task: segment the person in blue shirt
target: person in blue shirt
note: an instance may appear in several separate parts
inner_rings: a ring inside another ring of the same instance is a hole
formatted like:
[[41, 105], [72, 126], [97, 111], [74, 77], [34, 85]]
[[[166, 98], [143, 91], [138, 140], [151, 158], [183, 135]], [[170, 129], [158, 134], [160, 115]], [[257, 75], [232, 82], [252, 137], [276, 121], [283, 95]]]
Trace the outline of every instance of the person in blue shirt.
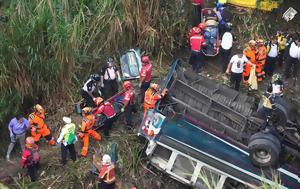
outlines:
[[8, 127], [11, 141], [8, 147], [8, 149], [6, 157], [7, 160], [10, 160], [10, 154], [14, 147], [17, 140], [19, 140], [19, 141], [22, 151], [25, 149], [25, 139], [26, 129], [31, 127], [30, 126], [28, 120], [24, 118], [21, 114], [18, 114], [17, 116], [12, 119], [9, 123]]

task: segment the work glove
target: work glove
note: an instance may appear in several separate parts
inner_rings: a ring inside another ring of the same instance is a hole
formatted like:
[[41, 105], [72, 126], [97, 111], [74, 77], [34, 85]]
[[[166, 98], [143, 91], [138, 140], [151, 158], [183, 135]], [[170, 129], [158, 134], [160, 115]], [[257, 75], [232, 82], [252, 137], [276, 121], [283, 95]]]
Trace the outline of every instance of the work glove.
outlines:
[[81, 132], [79, 135], [80, 138], [83, 138], [84, 136], [85, 135]]
[[119, 75], [117, 78], [118, 83], [119, 82], [121, 82], [121, 77]]
[[122, 109], [121, 107], [121, 112], [124, 112], [125, 111], [124, 106]]
[[142, 84], [143, 83], [139, 83], [139, 88], [141, 88]]
[[104, 88], [104, 83], [101, 83], [100, 86], [102, 88]]
[[96, 99], [94, 96], [93, 99], [94, 103]]

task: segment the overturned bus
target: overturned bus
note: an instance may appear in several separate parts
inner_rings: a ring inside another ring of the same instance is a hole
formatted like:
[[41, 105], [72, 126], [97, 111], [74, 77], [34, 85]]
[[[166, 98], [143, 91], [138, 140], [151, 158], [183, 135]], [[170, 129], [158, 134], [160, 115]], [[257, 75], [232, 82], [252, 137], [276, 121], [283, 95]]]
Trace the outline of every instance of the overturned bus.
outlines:
[[275, 101], [275, 108], [272, 113], [272, 119], [265, 121], [261, 119], [259, 113], [263, 107], [257, 102], [255, 98], [233, 90], [214, 81], [187, 71], [180, 65], [181, 60], [177, 59], [173, 62], [167, 75], [160, 86], [168, 88], [168, 96], [158, 103], [155, 110], [149, 110], [144, 117], [139, 129], [138, 135], [144, 137], [149, 141], [146, 153], [152, 165], [166, 173], [171, 177], [181, 182], [196, 188], [258, 188], [263, 185], [276, 185], [282, 188], [300, 188], [299, 128], [289, 105], [281, 99]]

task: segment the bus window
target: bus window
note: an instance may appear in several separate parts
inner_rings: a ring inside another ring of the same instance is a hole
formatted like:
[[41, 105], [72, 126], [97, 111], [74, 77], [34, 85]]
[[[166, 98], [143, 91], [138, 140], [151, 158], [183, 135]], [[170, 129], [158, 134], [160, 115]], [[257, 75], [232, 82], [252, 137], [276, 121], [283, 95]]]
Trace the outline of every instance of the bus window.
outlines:
[[221, 177], [221, 175], [214, 171], [204, 166], [203, 166], [200, 171], [196, 182], [195, 184], [195, 188], [203, 188], [207, 189], [212, 188], [216, 188], [217, 185]]
[[194, 161], [183, 156], [179, 154], [178, 154], [176, 158], [172, 168], [171, 171], [172, 172], [181, 177], [185, 179], [190, 181], [194, 172], [194, 170], [196, 166], [197, 163]]
[[155, 148], [154, 152], [153, 152], [152, 156], [159, 158], [165, 161], [166, 162], [168, 162], [170, 157], [172, 153], [172, 151], [160, 145], [157, 145]]
[[225, 181], [224, 185], [222, 189], [234, 189], [232, 188], [239, 189], [249, 189], [251, 188], [247, 186], [242, 183], [231, 178], [227, 177]]

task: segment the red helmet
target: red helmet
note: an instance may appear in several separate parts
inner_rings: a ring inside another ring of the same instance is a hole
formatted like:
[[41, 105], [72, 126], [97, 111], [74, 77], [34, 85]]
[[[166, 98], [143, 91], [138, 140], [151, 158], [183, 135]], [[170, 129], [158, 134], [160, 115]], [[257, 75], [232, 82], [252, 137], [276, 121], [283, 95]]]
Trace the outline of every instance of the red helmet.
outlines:
[[143, 57], [142, 55], [141, 61], [144, 63], [149, 63], [150, 59], [149, 61], [149, 56], [145, 55]]
[[34, 140], [33, 137], [27, 137], [25, 141], [25, 143], [30, 145], [34, 144]]
[[95, 100], [95, 104], [98, 106], [103, 102], [103, 98], [99, 97], [98, 96]]
[[200, 30], [204, 30], [205, 28], [205, 24], [204, 23], [200, 23], [198, 26], [198, 27]]
[[123, 88], [126, 89], [128, 89], [132, 87], [132, 83], [129, 81], [125, 81], [123, 84]]
[[193, 27], [192, 30], [194, 33], [199, 34], [201, 32], [200, 28], [196, 27]]

